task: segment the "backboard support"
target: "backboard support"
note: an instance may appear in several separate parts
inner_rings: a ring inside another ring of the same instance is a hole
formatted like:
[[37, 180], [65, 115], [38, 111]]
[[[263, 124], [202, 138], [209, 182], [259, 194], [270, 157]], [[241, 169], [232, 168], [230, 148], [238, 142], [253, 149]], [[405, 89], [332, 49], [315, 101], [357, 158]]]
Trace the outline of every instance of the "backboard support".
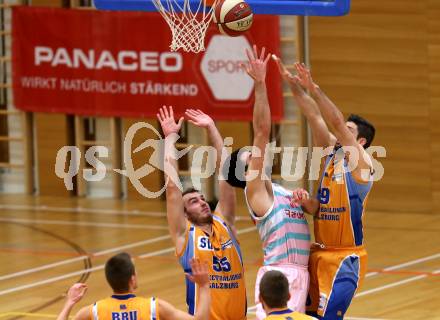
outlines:
[[[289, 15], [312, 16], [341, 16], [347, 14], [350, 9], [350, 0], [266, 0], [247, 0], [253, 11], [256, 14]], [[94, 0], [94, 3], [97, 9], [106, 10], [137, 11], [155, 11], [157, 10], [151, 0]], [[200, 0], [190, 0], [190, 2], [199, 3]], [[181, 0], [183, 6], [184, 0]]]

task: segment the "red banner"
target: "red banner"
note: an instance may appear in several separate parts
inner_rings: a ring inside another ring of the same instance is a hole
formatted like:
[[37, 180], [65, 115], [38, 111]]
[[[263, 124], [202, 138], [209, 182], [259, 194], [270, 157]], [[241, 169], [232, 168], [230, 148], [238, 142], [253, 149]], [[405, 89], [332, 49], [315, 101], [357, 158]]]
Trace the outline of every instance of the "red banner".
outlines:
[[[41, 112], [54, 112], [83, 115], [135, 117], [155, 117], [158, 108], [163, 105], [173, 105], [179, 114], [188, 107], [199, 108], [207, 112], [217, 120], [252, 120], [253, 81], [240, 67], [240, 62], [246, 60], [244, 49], [256, 44], [268, 48], [269, 52], [279, 54], [279, 21], [277, 16], [255, 16], [252, 28], [245, 36], [231, 37], [220, 35], [214, 24], [209, 28], [205, 42], [206, 52], [198, 54], [180, 52], [170, 52], [171, 32], [167, 24], [158, 13], [133, 12], [110, 12], [28, 7], [13, 7], [13, 50], [12, 54], [14, 102], [17, 108], [28, 111]], [[280, 78], [274, 65], [271, 61], [267, 77], [269, 98], [274, 121], [282, 119], [283, 107]]]

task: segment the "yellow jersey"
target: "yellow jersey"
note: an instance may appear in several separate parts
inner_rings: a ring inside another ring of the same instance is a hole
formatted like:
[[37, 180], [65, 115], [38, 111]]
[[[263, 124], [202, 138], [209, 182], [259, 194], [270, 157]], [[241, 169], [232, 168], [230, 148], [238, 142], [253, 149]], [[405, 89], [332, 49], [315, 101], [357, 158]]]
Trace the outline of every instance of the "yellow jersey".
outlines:
[[97, 320], [159, 320], [158, 303], [154, 297], [150, 298], [145, 298], [137, 297], [133, 294], [127, 294], [117, 295], [115, 294], [108, 298], [96, 302], [91, 308], [91, 315], [90, 319]]
[[347, 162], [344, 157], [342, 148], [340, 148], [326, 159], [326, 163], [318, 193], [318, 199], [320, 203], [319, 210], [314, 219], [314, 225], [315, 241], [325, 247], [355, 247], [363, 245], [364, 235], [363, 229], [365, 208], [368, 196], [372, 186], [372, 181], [365, 182], [356, 180], [349, 171]]
[[[208, 262], [209, 268], [210, 289], [211, 299], [210, 320], [241, 320], [246, 319], [247, 306], [243, 264], [240, 248], [236, 238], [221, 214], [215, 212], [213, 215], [212, 236], [208, 235], [200, 228], [192, 224], [188, 223], [184, 248], [178, 255], [180, 264], [187, 274], [192, 270], [189, 263], [192, 258], [198, 258], [199, 260]], [[198, 286], [187, 279], [186, 284], [188, 312], [193, 315], [197, 307], [198, 295]]]
[[269, 313], [265, 320], [307, 320], [316, 319], [314, 318], [298, 312], [293, 312], [293, 311], [289, 309], [284, 309], [286, 310], [274, 311], [270, 313]]

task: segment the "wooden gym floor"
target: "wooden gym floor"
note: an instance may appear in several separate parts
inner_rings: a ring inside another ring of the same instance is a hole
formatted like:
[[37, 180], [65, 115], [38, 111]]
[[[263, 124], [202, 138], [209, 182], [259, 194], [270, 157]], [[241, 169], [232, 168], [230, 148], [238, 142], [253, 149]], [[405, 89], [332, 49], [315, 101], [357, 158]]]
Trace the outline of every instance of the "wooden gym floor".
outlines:
[[[167, 229], [163, 203], [127, 202], [108, 200], [87, 200], [13, 196], [0, 196], [0, 259], [0, 319], [53, 319], [62, 306], [66, 289], [74, 282], [85, 281], [89, 286], [89, 291], [79, 306], [83, 306], [111, 294], [103, 274], [103, 265], [108, 257], [119, 251], [128, 251], [135, 257], [139, 283], [138, 294], [146, 296], [156, 295], [185, 310], [185, 295], [183, 274], [174, 256], [172, 245]], [[367, 212], [366, 234], [369, 257], [369, 270], [363, 287], [351, 305], [346, 319], [440, 319], [440, 215], [411, 214], [403, 212], [399, 215], [382, 212]], [[257, 234], [244, 209], [240, 207], [237, 225], [246, 267], [246, 279], [248, 291], [249, 319], [253, 319], [254, 282], [257, 270], [262, 261], [261, 245]]]

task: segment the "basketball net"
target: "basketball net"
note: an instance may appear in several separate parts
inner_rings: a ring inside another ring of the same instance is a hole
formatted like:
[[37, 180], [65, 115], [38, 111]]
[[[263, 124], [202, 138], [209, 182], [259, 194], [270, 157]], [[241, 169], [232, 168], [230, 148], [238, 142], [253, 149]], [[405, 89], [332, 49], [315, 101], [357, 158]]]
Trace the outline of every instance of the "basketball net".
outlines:
[[166, 21], [170, 28], [172, 33], [172, 41], [170, 47], [171, 51], [175, 51], [182, 49], [187, 52], [192, 52], [197, 53], [205, 50], [204, 42], [206, 31], [212, 19], [216, 4], [219, 0], [199, 0], [194, 2], [190, 6], [190, 0], [184, 0], [183, 5], [176, 0], [163, 0], [165, 7], [160, 0], [151, 0], [159, 12]]

